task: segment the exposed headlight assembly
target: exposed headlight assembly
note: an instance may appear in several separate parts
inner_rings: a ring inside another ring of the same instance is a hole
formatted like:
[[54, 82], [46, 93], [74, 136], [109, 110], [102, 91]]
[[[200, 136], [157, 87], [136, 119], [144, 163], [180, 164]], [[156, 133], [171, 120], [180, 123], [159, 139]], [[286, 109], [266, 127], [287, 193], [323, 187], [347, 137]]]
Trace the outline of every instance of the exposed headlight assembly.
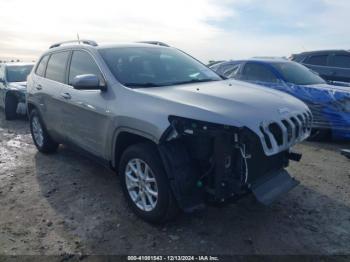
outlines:
[[238, 128], [226, 125], [224, 125], [197, 120], [191, 119], [175, 116], [169, 116], [169, 120], [171, 127], [168, 131], [166, 135], [166, 140], [169, 141], [181, 135], [199, 135], [204, 133], [207, 134], [212, 134], [218, 131], [223, 132], [227, 132], [234, 133]]

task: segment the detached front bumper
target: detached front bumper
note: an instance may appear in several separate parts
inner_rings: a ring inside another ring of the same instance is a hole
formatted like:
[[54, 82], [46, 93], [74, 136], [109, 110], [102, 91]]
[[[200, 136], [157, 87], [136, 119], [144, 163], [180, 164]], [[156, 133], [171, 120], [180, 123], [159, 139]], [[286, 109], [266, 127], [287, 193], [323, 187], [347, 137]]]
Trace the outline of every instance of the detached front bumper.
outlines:
[[272, 204], [276, 200], [280, 198], [283, 195], [288, 192], [299, 184], [300, 182], [290, 176], [288, 172], [284, 169], [282, 169], [272, 173], [268, 175], [262, 180], [257, 182], [252, 185], [251, 189], [257, 200], [263, 204], [268, 205]]

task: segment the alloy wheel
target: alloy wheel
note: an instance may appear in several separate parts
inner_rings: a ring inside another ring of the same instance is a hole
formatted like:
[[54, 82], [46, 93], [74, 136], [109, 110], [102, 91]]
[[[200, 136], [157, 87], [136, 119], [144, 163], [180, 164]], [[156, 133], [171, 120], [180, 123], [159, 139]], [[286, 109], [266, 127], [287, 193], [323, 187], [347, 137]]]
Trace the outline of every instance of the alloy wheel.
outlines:
[[144, 211], [148, 212], [153, 210], [156, 206], [158, 199], [158, 189], [156, 180], [153, 172], [146, 162], [140, 159], [132, 159], [126, 164], [125, 175], [126, 186], [129, 194], [132, 200], [138, 208]]

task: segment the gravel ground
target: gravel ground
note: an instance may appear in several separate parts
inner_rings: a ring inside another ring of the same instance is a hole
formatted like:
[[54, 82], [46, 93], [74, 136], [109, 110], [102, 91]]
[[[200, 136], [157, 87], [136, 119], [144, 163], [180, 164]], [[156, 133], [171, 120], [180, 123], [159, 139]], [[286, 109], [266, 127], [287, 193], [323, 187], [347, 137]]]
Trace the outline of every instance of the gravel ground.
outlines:
[[78, 254], [245, 254], [350, 254], [350, 161], [339, 154], [339, 149], [343, 147], [350, 148], [350, 144], [312, 143], [307, 142], [297, 146], [296, 150], [303, 153], [302, 163], [292, 163], [289, 170], [301, 183], [300, 185], [270, 207], [265, 207], [258, 204], [250, 197], [221, 208], [210, 207], [198, 213], [181, 215], [176, 221], [163, 226], [152, 226], [135, 217], [126, 205], [121, 190], [118, 178], [115, 173], [77, 154], [66, 147], [60, 147], [57, 153], [49, 156], [38, 153], [33, 145], [26, 120], [5, 121], [3, 112], [0, 113], [0, 254], [15, 255], [25, 254], [30, 255], [51, 254], [56, 255], [69, 253]]

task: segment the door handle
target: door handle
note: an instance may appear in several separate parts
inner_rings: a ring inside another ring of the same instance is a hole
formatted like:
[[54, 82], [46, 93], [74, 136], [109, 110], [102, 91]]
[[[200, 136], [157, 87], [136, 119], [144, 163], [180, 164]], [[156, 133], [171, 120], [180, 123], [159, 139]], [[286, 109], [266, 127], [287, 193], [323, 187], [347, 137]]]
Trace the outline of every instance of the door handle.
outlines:
[[38, 90], [42, 90], [42, 87], [40, 84], [36, 85], [35, 89], [36, 88]]
[[65, 99], [71, 99], [71, 95], [68, 93], [61, 93], [61, 97], [63, 97]]

